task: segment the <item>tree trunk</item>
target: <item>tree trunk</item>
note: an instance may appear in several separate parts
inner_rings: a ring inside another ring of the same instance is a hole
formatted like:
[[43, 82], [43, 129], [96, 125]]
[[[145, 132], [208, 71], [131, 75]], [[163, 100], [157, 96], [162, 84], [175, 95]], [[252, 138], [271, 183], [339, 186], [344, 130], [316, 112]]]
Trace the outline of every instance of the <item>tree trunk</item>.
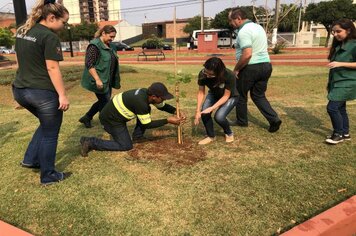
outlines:
[[326, 27], [327, 33], [327, 37], [325, 43], [325, 45], [323, 46], [328, 47], [328, 43], [330, 38], [330, 34], [331, 28], [324, 25], [325, 29]]
[[[176, 105], [176, 114], [179, 119], [180, 117], [180, 111], [179, 94], [179, 83], [177, 82], [175, 86]], [[183, 144], [183, 134], [182, 125], [181, 123], [178, 127], [177, 131], [178, 137], [178, 144]]]

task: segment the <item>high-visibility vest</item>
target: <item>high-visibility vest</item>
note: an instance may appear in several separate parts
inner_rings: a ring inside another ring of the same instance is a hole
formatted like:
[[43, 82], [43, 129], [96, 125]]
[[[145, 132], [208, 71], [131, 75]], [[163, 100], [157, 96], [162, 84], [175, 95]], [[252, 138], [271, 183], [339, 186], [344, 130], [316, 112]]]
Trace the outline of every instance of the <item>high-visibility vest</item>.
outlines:
[[129, 120], [131, 120], [137, 117], [140, 120], [141, 124], [147, 124], [151, 122], [151, 115], [149, 114], [137, 115], [131, 111], [125, 106], [123, 102], [122, 95], [124, 93], [119, 93], [113, 97], [113, 103], [118, 112], [123, 116]]

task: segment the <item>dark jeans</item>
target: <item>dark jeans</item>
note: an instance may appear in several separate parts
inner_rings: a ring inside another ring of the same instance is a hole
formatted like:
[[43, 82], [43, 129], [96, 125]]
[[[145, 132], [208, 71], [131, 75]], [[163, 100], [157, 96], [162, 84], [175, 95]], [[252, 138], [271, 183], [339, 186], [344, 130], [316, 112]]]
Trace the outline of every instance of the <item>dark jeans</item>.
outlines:
[[348, 134], [349, 132], [349, 122], [348, 115], [346, 109], [346, 101], [329, 101], [327, 105], [327, 111], [330, 117], [334, 131], [332, 132], [339, 134], [339, 135]]
[[[223, 129], [225, 134], [230, 135], [233, 133], [231, 130], [229, 123], [226, 117], [237, 103], [238, 97], [230, 97], [227, 102], [220, 106], [215, 113], [214, 119]], [[208, 136], [211, 137], [215, 137], [215, 134], [213, 126], [213, 121], [211, 115], [211, 113], [207, 114], [202, 114], [201, 117], [206, 130]], [[202, 111], [209, 107], [213, 106], [219, 99], [216, 99], [212, 93], [208, 93], [202, 107]]]
[[138, 118], [136, 124], [136, 125], [134, 130], [132, 136], [133, 139], [137, 139], [142, 138], [146, 130]]
[[16, 101], [38, 118], [40, 123], [31, 140], [25, 153], [23, 163], [31, 165], [40, 165], [41, 173], [41, 182], [48, 182], [52, 180], [49, 176], [55, 174], [55, 161], [58, 138], [64, 112], [58, 109], [59, 105], [58, 96], [56, 92], [48, 90], [24, 88], [17, 88], [13, 87], [13, 94]]
[[279, 118], [277, 114], [272, 108], [270, 104], [265, 95], [267, 88], [268, 81], [271, 75], [272, 71], [272, 65], [269, 63], [260, 63], [258, 64], [248, 65], [243, 68], [239, 73], [237, 81], [237, 89], [240, 95], [236, 107], [236, 114], [237, 122], [242, 125], [248, 125], [247, 108], [248, 95], [249, 90], [251, 98], [259, 110], [268, 121], [272, 123], [279, 121]]
[[104, 94], [100, 94], [96, 93], [95, 94], [98, 99], [98, 101], [92, 105], [88, 112], [87, 111], [86, 116], [90, 119], [92, 119], [96, 113], [100, 112], [106, 104], [110, 101], [112, 92], [112, 90], [113, 89], [109, 88], [108, 92]]
[[127, 128], [126, 124], [123, 124], [119, 126], [115, 126], [105, 125], [104, 123], [104, 129], [112, 136], [113, 140], [105, 140], [97, 138], [92, 138], [91, 141], [91, 146], [94, 150], [105, 151], [127, 151], [132, 149], [133, 148], [133, 144]]

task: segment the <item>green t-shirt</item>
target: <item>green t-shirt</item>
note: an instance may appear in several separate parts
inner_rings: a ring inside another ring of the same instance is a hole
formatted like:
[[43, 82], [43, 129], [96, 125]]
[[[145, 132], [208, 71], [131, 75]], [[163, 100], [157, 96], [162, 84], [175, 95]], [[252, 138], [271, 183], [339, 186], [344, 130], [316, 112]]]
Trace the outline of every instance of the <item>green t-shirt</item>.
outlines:
[[16, 74], [16, 78], [13, 85], [18, 88], [30, 88], [51, 90], [55, 90], [47, 70], [46, 64], [46, 60], [61, 61], [63, 60], [63, 56], [59, 39], [57, 35], [44, 25], [37, 24], [28, 31], [26, 35], [17, 34], [15, 46], [18, 64], [18, 69]]
[[252, 56], [248, 63], [249, 65], [254, 64], [270, 62], [270, 59], [268, 53], [268, 45], [266, 33], [262, 26], [261, 26], [248, 20], [235, 31], [237, 35], [235, 49], [236, 47], [236, 59], [239, 60], [242, 54], [243, 49], [248, 48], [252, 48]]
[[224, 74], [224, 82], [218, 83], [216, 78], [207, 78], [207, 77], [203, 72], [203, 70], [201, 70], [198, 76], [198, 85], [201, 86], [206, 86], [209, 88], [209, 92], [213, 94], [215, 98], [219, 99], [224, 95], [225, 89], [229, 90], [231, 93], [230, 97], [234, 97], [239, 95], [238, 94], [236, 87], [236, 80], [235, 76], [232, 71], [226, 68]]

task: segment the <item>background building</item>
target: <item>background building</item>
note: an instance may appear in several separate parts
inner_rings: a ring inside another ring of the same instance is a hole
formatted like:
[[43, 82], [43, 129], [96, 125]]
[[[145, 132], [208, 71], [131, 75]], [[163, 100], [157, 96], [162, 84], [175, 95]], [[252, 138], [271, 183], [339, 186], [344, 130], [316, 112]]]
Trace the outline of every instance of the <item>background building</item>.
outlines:
[[[172, 21], [166, 21], [162, 22], [146, 23], [142, 24], [142, 28], [143, 38], [149, 38], [152, 34], [155, 35], [160, 38], [165, 38], [169, 40], [173, 40], [174, 38], [174, 22]], [[189, 34], [183, 32], [183, 28], [187, 25], [190, 19], [177, 19], [176, 22], [176, 36], [179, 41], [188, 39], [189, 38]]]
[[64, 5], [68, 10], [70, 14], [69, 24], [76, 24], [80, 23], [84, 21], [90, 22], [111, 21], [120, 20], [119, 12], [120, 14], [121, 5], [120, 0], [63, 0]]

